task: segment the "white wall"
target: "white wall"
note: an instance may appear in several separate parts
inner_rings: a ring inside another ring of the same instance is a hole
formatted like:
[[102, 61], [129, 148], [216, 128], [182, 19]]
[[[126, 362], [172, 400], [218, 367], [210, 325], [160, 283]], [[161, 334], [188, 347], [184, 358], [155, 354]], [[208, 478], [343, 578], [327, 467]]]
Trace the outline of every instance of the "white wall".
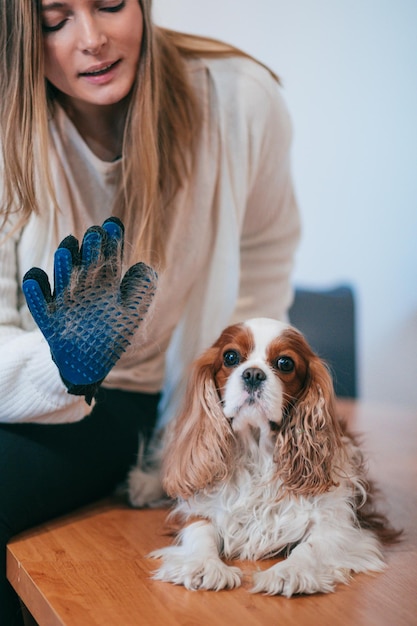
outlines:
[[357, 292], [358, 302], [360, 393], [365, 399], [397, 402], [417, 406], [417, 12], [417, 0], [192, 0], [154, 0], [154, 16], [157, 23], [181, 30], [205, 34], [229, 41], [251, 53], [269, 65], [281, 76], [294, 125], [293, 164], [294, 178], [304, 223], [304, 236], [297, 260], [295, 283], [323, 288], [344, 280], [352, 283]]

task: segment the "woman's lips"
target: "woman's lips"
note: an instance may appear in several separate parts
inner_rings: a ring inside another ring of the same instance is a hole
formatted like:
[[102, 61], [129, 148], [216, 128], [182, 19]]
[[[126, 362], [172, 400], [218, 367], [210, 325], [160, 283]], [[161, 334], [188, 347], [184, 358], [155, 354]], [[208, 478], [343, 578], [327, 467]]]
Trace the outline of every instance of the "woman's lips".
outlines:
[[88, 80], [95, 83], [101, 83], [106, 82], [112, 78], [114, 74], [116, 69], [120, 62], [120, 60], [116, 60], [118, 61], [108, 63], [104, 63], [90, 68], [86, 71], [79, 73], [79, 76]]

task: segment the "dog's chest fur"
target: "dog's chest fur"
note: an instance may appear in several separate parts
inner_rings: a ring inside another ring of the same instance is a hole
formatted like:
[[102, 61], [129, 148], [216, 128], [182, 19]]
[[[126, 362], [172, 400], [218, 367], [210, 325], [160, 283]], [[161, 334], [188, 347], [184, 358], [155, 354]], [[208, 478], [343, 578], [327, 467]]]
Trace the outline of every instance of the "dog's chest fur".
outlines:
[[271, 442], [259, 440], [258, 436], [252, 432], [244, 440], [236, 451], [232, 475], [225, 481], [197, 493], [187, 501], [179, 502], [176, 510], [186, 516], [192, 511], [193, 516], [200, 516], [210, 520], [218, 531], [222, 541], [221, 553], [227, 558], [235, 558], [255, 560], [278, 554], [304, 539], [315, 520], [315, 512], [320, 500], [320, 507], [332, 509], [338, 501], [333, 491], [313, 498], [279, 497], [281, 483], [277, 480], [275, 464], [272, 459]]

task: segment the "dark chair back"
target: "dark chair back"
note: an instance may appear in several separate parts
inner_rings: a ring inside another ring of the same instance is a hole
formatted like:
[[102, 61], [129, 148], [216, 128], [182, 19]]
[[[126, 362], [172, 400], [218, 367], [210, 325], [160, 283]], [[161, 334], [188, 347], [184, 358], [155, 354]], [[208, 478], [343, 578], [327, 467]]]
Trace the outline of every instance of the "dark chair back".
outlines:
[[335, 288], [324, 290], [315, 290], [296, 287], [295, 298], [289, 313], [290, 322], [303, 333], [315, 352], [326, 361], [332, 373], [336, 395], [340, 397], [357, 397], [356, 346], [355, 319], [355, 301], [353, 289], [347, 285], [342, 285]]

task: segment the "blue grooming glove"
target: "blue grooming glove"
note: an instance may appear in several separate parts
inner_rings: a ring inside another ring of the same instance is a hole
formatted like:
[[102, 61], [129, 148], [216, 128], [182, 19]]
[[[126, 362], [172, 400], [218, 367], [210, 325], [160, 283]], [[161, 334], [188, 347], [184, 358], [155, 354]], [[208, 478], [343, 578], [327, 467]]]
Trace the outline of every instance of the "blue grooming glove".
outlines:
[[132, 336], [145, 316], [156, 290], [157, 276], [153, 269], [143, 263], [132, 265], [121, 281], [124, 235], [124, 227], [119, 219], [112, 217], [104, 222], [102, 227], [94, 226], [86, 231], [80, 249], [77, 239], [71, 235], [61, 242], [54, 256], [54, 294], [45, 271], [35, 267], [25, 274], [22, 287], [30, 312], [49, 344], [53, 359], [69, 392], [76, 395], [84, 395], [89, 405], [101, 383], [129, 344]]

